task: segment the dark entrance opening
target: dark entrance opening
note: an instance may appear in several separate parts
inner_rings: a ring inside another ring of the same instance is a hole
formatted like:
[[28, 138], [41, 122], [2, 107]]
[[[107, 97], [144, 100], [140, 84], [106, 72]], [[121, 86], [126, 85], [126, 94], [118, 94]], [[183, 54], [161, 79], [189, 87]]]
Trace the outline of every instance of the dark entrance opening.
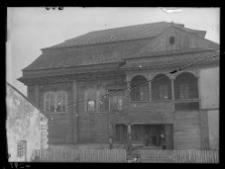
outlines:
[[172, 124], [156, 124], [152, 125], [146, 124], [135, 124], [137, 125], [132, 125], [131, 132], [132, 145], [133, 144], [141, 144], [150, 147], [155, 147], [169, 149], [173, 149], [173, 129]]
[[123, 124], [120, 124], [116, 125], [116, 142], [119, 143], [126, 143], [127, 141], [127, 126]]

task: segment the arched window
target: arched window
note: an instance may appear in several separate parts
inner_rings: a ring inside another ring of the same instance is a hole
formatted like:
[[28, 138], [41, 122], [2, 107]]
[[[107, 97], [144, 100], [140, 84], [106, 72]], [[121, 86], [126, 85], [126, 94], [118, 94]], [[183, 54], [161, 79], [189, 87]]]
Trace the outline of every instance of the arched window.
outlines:
[[[130, 87], [133, 88], [130, 93], [131, 101], [148, 101], [149, 99], [149, 86], [147, 82], [147, 79], [144, 77], [140, 75], [133, 77], [131, 83]], [[143, 84], [144, 83], [146, 84]], [[141, 85], [142, 84], [144, 85]], [[139, 86], [140, 85], [142, 86]]]
[[174, 87], [175, 87], [174, 92], [175, 90], [175, 98], [178, 99], [194, 99], [199, 97], [198, 92], [198, 85], [197, 78], [192, 74], [188, 72], [185, 72], [180, 74], [176, 77]]
[[48, 92], [44, 94], [44, 111], [51, 112], [66, 112], [67, 98], [67, 92], [63, 91], [59, 91], [57, 92]]
[[50, 112], [54, 112], [55, 106], [55, 93], [53, 92], [48, 92], [44, 94], [44, 111]]
[[155, 100], [166, 100], [171, 99], [171, 82], [169, 78], [163, 74], [160, 74], [158, 75], [153, 78], [152, 85], [152, 99]]

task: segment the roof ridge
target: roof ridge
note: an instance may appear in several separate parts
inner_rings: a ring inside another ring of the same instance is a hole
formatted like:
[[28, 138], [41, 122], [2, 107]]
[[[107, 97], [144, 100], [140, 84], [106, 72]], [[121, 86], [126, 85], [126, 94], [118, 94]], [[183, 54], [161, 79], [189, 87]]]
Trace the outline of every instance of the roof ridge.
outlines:
[[118, 27], [106, 29], [99, 30], [91, 31], [88, 33], [95, 32], [99, 32], [104, 31], [117, 29], [126, 28], [140, 26], [149, 25], [161, 23], [168, 23], [169, 25], [169, 22], [163, 21], [159, 22], [147, 23], [140, 24], [136, 25], [138, 24], [134, 25], [131, 25]]

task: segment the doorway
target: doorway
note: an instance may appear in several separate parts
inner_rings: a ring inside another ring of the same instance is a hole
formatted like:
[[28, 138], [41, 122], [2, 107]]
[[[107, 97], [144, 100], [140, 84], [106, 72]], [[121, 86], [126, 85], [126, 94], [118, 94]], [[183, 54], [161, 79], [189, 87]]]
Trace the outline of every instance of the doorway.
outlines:
[[126, 143], [127, 141], [127, 126], [124, 124], [117, 124], [116, 127], [116, 142], [119, 143]]
[[167, 149], [173, 149], [173, 129], [172, 124], [134, 124], [136, 125], [132, 125], [131, 131], [131, 135], [132, 143], [134, 143], [145, 144], [145, 146], [154, 147], [159, 147]]

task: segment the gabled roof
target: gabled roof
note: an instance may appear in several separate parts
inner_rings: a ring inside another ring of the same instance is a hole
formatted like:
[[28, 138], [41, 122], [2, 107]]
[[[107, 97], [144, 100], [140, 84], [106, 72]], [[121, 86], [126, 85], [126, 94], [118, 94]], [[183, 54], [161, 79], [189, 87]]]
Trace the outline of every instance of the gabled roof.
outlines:
[[120, 42], [90, 46], [82, 47], [78, 47], [57, 49], [49, 51], [44, 51], [39, 58], [38, 58], [27, 67], [24, 70], [50, 69], [74, 66], [90, 65], [103, 63], [107, 63], [122, 62], [123, 60], [123, 56], [129, 55], [135, 53], [140, 50], [140, 49], [151, 41], [151, 39], [145, 39], [141, 40], [133, 41]]
[[[28, 78], [28, 74], [34, 74], [31, 72], [40, 71], [47, 71], [57, 69], [61, 69], [73, 67], [95, 65], [101, 64], [120, 63], [125, 63], [125, 60], [129, 58], [151, 56], [158, 54], [148, 50], [153, 45], [152, 44], [157, 37], [168, 30], [172, 27], [177, 29], [181, 29], [187, 33], [197, 37], [203, 40], [206, 32], [185, 28], [183, 24], [179, 24], [164, 22], [159, 22], [157, 23], [145, 24], [126, 27], [91, 32], [86, 34], [66, 41], [60, 44], [44, 49], [42, 54], [37, 59], [24, 69], [23, 68], [24, 73], [23, 78]], [[189, 49], [183, 52], [190, 52], [190, 50], [207, 50], [208, 48], [199, 49], [196, 46], [196, 49]], [[163, 51], [162, 52], [166, 53], [169, 51]], [[216, 46], [220, 46], [217, 43]], [[178, 51], [182, 53], [182, 50]], [[157, 53], [161, 55], [163, 53]], [[206, 42], [209, 43], [214, 43], [212, 42]]]

